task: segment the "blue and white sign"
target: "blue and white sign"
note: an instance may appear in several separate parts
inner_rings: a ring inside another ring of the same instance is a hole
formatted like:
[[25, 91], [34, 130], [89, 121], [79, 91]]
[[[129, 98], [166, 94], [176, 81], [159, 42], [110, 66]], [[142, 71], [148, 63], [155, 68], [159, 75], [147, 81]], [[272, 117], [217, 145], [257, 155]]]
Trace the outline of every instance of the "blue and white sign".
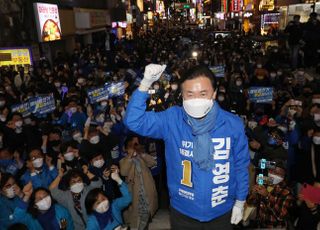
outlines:
[[36, 115], [41, 115], [54, 111], [56, 107], [55, 104], [55, 100], [52, 94], [49, 95], [39, 96], [29, 99], [29, 106], [30, 112]]
[[273, 88], [271, 87], [250, 87], [248, 91], [250, 101], [256, 103], [268, 103], [272, 102], [273, 98]]
[[225, 66], [221, 65], [217, 66], [214, 66], [210, 67], [210, 69], [215, 76], [215, 77], [219, 78], [223, 78], [225, 74]]
[[94, 88], [87, 91], [87, 94], [91, 104], [93, 104], [109, 98], [109, 93], [107, 85], [105, 85], [105, 86], [97, 88]]
[[119, 82], [117, 83], [113, 83], [109, 85], [108, 89], [109, 93], [109, 97], [113, 97], [122, 96], [125, 92], [125, 83], [123, 82]]

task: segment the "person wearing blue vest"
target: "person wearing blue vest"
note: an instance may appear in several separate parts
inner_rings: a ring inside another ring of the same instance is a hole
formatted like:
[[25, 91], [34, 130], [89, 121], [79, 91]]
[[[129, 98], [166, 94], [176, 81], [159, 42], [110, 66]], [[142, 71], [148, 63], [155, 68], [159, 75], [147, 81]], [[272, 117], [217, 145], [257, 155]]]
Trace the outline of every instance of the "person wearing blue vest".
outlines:
[[24, 188], [24, 196], [18, 206], [15, 210], [13, 216], [13, 221], [16, 223], [21, 223], [27, 226], [28, 230], [58, 230], [62, 229], [67, 230], [73, 230], [74, 228], [72, 217], [67, 209], [61, 205], [56, 203], [53, 199], [49, 190], [45, 188], [41, 187], [38, 188], [33, 191], [31, 181]]
[[165, 65], [148, 64], [145, 69], [144, 76], [138, 89], [134, 92], [128, 105], [124, 122], [130, 130], [141, 135], [164, 140], [165, 144], [165, 154], [167, 169], [167, 176], [171, 208], [170, 217], [172, 229], [233, 229], [232, 224], [237, 224], [242, 220], [245, 201], [248, 193], [249, 181], [248, 165], [250, 161], [247, 138], [244, 131], [243, 123], [239, 117], [223, 110], [216, 102], [216, 78], [206, 66], [196, 66], [188, 70], [182, 78], [182, 87], [183, 107], [174, 106], [162, 112], [146, 112], [146, 102], [148, 98], [148, 89], [154, 82], [158, 80], [165, 69]]
[[86, 229], [89, 230], [108, 230], [119, 229], [123, 223], [122, 214], [122, 210], [130, 204], [132, 200], [132, 196], [128, 189], [127, 185], [120, 177], [118, 169], [115, 169], [111, 174], [111, 178], [118, 183], [122, 197], [115, 199], [111, 202], [105, 195], [102, 189], [97, 188], [90, 191], [86, 197], [85, 202], [86, 209], [88, 216], [87, 226]]
[[18, 207], [19, 203], [23, 197], [23, 193], [19, 186], [17, 184], [15, 179], [13, 175], [8, 173], [1, 173], [0, 178], [0, 224], [0, 230], [4, 230], [8, 229], [8, 227], [14, 223], [13, 220], [13, 214], [16, 207]]

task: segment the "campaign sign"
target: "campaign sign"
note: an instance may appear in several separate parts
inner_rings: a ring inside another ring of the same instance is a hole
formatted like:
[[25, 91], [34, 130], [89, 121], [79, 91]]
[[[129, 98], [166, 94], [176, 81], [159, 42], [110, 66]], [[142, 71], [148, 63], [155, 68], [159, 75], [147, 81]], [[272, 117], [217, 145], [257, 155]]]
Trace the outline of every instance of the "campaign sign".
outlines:
[[110, 84], [110, 86], [108, 88], [109, 93], [109, 97], [113, 97], [122, 96], [125, 92], [125, 86], [124, 82], [117, 82], [119, 83], [114, 83]]
[[215, 76], [215, 77], [219, 78], [223, 78], [225, 74], [225, 66], [221, 65], [217, 66], [214, 66], [210, 67], [210, 69]]
[[11, 108], [12, 113], [16, 112], [20, 113], [23, 117], [29, 116], [31, 113], [29, 109], [29, 102], [23, 102], [25, 103], [17, 104], [13, 105]]
[[55, 104], [55, 100], [52, 94], [49, 95], [37, 96], [29, 100], [29, 108], [30, 112], [36, 115], [41, 115], [54, 111], [56, 107]]
[[87, 91], [87, 94], [91, 104], [93, 104], [101, 101], [104, 100], [108, 99], [109, 97], [108, 85], [105, 85], [105, 86], [97, 88], [94, 88]]
[[250, 87], [248, 91], [250, 101], [256, 103], [268, 103], [272, 102], [273, 98], [273, 88], [271, 87]]

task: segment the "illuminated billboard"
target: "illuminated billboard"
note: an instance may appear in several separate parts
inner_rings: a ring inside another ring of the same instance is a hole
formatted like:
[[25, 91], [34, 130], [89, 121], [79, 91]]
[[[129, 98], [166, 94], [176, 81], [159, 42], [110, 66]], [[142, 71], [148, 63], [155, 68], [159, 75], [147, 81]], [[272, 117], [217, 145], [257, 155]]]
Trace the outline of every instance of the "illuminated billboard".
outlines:
[[56, 4], [38, 3], [34, 3], [34, 8], [38, 34], [38, 38], [40, 42], [44, 42], [51, 41], [60, 40], [62, 35], [60, 22], [59, 15], [58, 7]]

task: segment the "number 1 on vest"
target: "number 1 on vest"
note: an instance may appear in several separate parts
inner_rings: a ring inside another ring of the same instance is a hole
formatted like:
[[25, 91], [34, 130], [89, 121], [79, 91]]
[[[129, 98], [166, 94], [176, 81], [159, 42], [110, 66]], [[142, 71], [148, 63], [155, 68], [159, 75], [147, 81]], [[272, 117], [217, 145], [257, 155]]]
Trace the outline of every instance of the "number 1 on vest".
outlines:
[[181, 181], [181, 184], [186, 186], [191, 187], [193, 186], [193, 183], [191, 181], [192, 170], [191, 165], [191, 161], [187, 160], [183, 160], [181, 164], [182, 164], [183, 168], [183, 177]]

